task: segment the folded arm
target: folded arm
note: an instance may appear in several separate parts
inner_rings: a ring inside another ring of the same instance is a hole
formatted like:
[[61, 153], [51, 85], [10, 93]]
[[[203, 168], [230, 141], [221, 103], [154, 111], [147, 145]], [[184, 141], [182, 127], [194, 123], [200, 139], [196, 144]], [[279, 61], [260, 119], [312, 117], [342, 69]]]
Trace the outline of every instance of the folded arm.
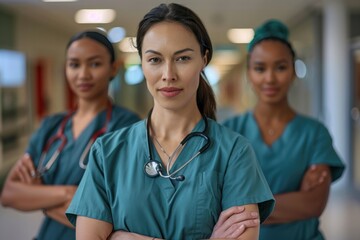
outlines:
[[55, 207], [70, 201], [73, 195], [76, 190], [76, 186], [63, 186], [59, 185], [55, 186], [49, 186], [43, 185], [41, 179], [32, 177], [35, 170], [33, 163], [29, 156], [26, 154], [21, 158], [20, 158], [10, 171], [5, 182], [1, 195], [0, 201], [3, 206], [12, 208], [23, 211], [28, 211]]
[[69, 221], [67, 218], [65, 213], [71, 201], [69, 201], [56, 207], [49, 208], [45, 209], [43, 209], [44, 214], [48, 217], [68, 227], [73, 228], [75, 227], [69, 222]]
[[263, 224], [273, 224], [284, 223], [316, 217], [320, 217], [327, 203], [331, 180], [330, 168], [326, 165], [321, 164], [310, 168], [305, 174], [299, 191], [273, 195], [275, 196], [276, 204], [273, 212], [270, 216]]
[[79, 240], [107, 240], [112, 232], [113, 228], [112, 224], [109, 223], [104, 221], [99, 220], [81, 216], [78, 216], [76, 220], [76, 239]]
[[[250, 205], [238, 206], [232, 207], [222, 212], [214, 228], [210, 239], [219, 239], [217, 240], [226, 239], [254, 240], [258, 239], [259, 231], [259, 226], [260, 222], [259, 217], [258, 206], [255, 204], [248, 204]], [[133, 233], [124, 231], [116, 231], [111, 234], [108, 239], [111, 240], [152, 240], [153, 237]], [[160, 238], [154, 238], [158, 240]]]

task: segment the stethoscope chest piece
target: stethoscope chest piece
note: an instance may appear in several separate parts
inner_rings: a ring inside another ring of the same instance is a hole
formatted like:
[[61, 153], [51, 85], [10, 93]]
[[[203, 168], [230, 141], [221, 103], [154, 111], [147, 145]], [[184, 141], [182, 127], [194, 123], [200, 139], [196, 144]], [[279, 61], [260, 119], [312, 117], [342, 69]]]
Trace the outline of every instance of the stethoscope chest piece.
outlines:
[[150, 160], [144, 166], [144, 170], [146, 174], [150, 177], [155, 177], [159, 176], [159, 172], [161, 171], [161, 165], [158, 161]]

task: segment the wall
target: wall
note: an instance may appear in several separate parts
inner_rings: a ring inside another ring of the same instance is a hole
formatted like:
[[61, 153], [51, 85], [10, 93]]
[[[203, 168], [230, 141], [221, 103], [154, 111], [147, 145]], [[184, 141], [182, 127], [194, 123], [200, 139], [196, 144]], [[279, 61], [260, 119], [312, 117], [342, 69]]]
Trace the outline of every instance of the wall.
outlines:
[[[38, 125], [41, 119], [36, 116], [35, 100], [37, 96], [34, 86], [35, 78], [35, 67], [38, 62], [42, 61], [45, 68], [44, 77], [45, 86], [46, 114], [62, 111], [65, 109], [65, 81], [63, 75], [63, 68], [65, 52], [65, 46], [69, 38], [67, 34], [58, 29], [47, 26], [45, 22], [38, 22], [0, 7], [0, 48], [11, 49], [25, 53], [27, 62], [26, 85], [14, 88], [0, 88], [0, 92], [4, 96], [10, 96], [16, 100], [14, 108], [19, 112], [15, 115], [15, 119], [6, 119], [10, 124], [12, 128], [17, 129], [15, 134], [16, 140], [12, 146], [0, 149], [0, 170], [5, 171], [19, 156], [19, 152], [23, 151], [26, 145], [29, 135]], [[1, 101], [0, 106], [6, 101]], [[3, 120], [2, 125], [6, 124]]]

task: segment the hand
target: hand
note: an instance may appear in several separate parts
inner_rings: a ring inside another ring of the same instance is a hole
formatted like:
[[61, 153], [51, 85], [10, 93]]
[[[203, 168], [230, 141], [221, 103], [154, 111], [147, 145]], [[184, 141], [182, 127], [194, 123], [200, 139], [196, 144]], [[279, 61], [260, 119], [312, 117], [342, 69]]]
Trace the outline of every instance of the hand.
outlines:
[[29, 154], [26, 153], [18, 160], [11, 174], [12, 174], [11, 178], [14, 180], [20, 181], [20, 182], [28, 184], [42, 184], [42, 182], [40, 178], [34, 178], [36, 171], [32, 160]]
[[222, 212], [214, 228], [210, 239], [221, 238], [228, 238], [235, 239], [241, 236], [245, 232], [246, 228], [257, 227], [260, 223], [259, 216], [258, 212], [251, 212], [245, 211], [245, 206], [236, 206], [228, 209]]
[[329, 176], [326, 170], [323, 169], [322, 166], [318, 165], [312, 165], [307, 171], [304, 176], [301, 185], [300, 190], [303, 191], [309, 191], [313, 189], [322, 183], [323, 183], [326, 178], [329, 177]]

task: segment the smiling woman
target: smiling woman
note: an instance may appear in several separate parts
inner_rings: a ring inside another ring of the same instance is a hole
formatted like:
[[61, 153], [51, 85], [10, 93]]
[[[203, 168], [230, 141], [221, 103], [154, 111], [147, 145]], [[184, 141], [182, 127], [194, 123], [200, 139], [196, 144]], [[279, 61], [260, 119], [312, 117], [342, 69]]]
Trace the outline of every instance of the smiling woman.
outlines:
[[147, 13], [139, 24], [136, 43], [148, 89], [153, 98], [154, 104], [146, 120], [103, 137], [97, 141], [92, 149], [88, 168], [77, 192], [67, 211], [68, 218], [76, 227], [76, 239], [206, 239], [211, 238], [258, 239], [259, 223], [265, 220], [272, 210], [274, 203], [271, 193], [256, 160], [253, 149], [246, 139], [215, 122], [215, 109], [216, 105], [213, 91], [204, 78], [204, 69], [211, 60], [213, 48], [209, 36], [203, 24], [197, 15], [189, 9], [179, 4], [161, 4]]
[[324, 239], [319, 227], [319, 218], [326, 205], [331, 182], [337, 180], [343, 174], [344, 166], [332, 145], [331, 136], [323, 124], [314, 119], [298, 114], [288, 101], [288, 92], [295, 79], [295, 53], [288, 39], [288, 29], [282, 22], [273, 19], [266, 22], [257, 29], [254, 37], [248, 46], [248, 66], [247, 71], [251, 85], [257, 97], [257, 102], [253, 110], [227, 120], [225, 125], [248, 138], [254, 147], [257, 156], [266, 178], [274, 194], [276, 201], [276, 206], [273, 213], [264, 223], [260, 230], [260, 239], [264, 240], [271, 239], [290, 239], [294, 240], [313, 239], [320, 240]]
[[109, 82], [116, 73], [114, 49], [108, 39], [99, 32], [91, 31], [86, 31], [74, 35], [70, 40], [66, 49], [66, 58], [65, 73], [67, 81], [78, 100], [76, 109], [66, 113], [61, 113], [46, 117], [37, 131], [33, 134], [25, 154], [21, 156], [8, 175], [1, 196], [2, 205], [23, 211], [42, 210], [46, 216], [35, 239], [75, 239], [75, 231], [65, 216], [65, 211], [75, 192], [85, 170], [88, 160], [88, 152], [96, 138], [103, 134], [120, 128], [140, 120], [137, 115], [121, 107], [113, 105], [109, 99], [108, 94]]

